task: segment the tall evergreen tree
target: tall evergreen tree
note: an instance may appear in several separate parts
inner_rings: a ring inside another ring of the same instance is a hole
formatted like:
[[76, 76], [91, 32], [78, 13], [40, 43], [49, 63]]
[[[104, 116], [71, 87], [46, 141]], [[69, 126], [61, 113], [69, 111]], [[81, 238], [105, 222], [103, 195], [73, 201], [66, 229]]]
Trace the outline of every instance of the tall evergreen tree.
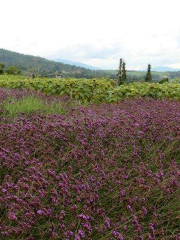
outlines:
[[118, 77], [118, 85], [121, 85], [122, 83], [122, 68], [123, 64], [123, 60], [121, 57], [120, 61], [118, 75], [117, 73]]
[[145, 82], [152, 82], [151, 68], [151, 66], [152, 65], [148, 64], [148, 68], [147, 73], [145, 78]]
[[126, 71], [126, 65], [123, 59], [121, 57], [120, 61], [118, 75], [117, 73], [118, 79], [118, 85], [121, 85], [125, 83], [123, 82], [125, 82], [127, 78]]
[[126, 70], [126, 64], [127, 63], [123, 62], [122, 71], [122, 82], [125, 83], [127, 79]]

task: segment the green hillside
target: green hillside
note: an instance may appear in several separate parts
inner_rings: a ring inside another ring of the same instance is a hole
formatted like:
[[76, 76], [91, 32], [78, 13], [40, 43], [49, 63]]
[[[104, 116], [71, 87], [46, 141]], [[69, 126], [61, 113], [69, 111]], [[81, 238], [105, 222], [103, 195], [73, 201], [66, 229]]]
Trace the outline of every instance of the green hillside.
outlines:
[[13, 65], [19, 67], [22, 71], [24, 74], [33, 73], [43, 76], [43, 75], [54, 76], [55, 76], [56, 71], [63, 75], [75, 77], [84, 77], [88, 78], [95, 77], [100, 77], [106, 75], [110, 75], [107, 73], [102, 72], [104, 71], [96, 71], [75, 66], [58, 62], [51, 61], [41, 57], [37, 57], [18, 53], [3, 49], [0, 49], [0, 62], [3, 62], [8, 67]]

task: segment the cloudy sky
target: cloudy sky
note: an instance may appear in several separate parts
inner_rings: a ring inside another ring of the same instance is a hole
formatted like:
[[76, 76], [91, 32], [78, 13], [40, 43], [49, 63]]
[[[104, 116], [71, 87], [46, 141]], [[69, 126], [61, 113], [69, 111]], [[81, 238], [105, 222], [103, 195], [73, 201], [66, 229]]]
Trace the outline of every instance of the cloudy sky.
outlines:
[[51, 59], [59, 58], [86, 63], [87, 64], [105, 69], [117, 69], [119, 58], [124, 58], [127, 63], [128, 69], [144, 69], [149, 62], [154, 66], [167, 66], [180, 68], [180, 0], [79, 0], [0, 0], [0, 20], [1, 24], [0, 31], [0, 48], [6, 49], [22, 53], [45, 57]]

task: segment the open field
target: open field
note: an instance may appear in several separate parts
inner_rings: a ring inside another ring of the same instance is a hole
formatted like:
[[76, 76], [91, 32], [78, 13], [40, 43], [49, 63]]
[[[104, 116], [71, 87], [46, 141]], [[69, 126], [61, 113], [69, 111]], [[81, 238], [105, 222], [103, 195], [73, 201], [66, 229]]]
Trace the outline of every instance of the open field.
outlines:
[[[180, 128], [180, 89], [179, 84], [130, 84], [116, 87], [113, 81], [101, 80], [80, 80], [70, 79], [65, 81], [60, 79], [29, 80], [24, 78], [6, 76], [7, 80], [0, 78], [0, 218], [0, 240], [39, 240], [51, 239], [74, 240], [111, 240], [115, 239], [124, 240], [166, 240], [180, 240], [179, 200], [180, 196]], [[29, 88], [38, 90], [33, 92]], [[83, 107], [82, 103], [86, 103]]]

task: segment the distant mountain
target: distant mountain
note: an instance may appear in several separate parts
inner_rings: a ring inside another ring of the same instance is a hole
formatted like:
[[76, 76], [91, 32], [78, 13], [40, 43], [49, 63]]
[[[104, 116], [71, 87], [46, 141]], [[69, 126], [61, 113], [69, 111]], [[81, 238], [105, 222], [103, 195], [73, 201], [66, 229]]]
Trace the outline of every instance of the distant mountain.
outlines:
[[[180, 71], [180, 69], [173, 68], [164, 66], [159, 66], [157, 67], [152, 67], [152, 71], [161, 72], [176, 72]], [[145, 69], [144, 71], [146, 71]]]
[[62, 63], [72, 65], [74, 65], [78, 67], [81, 67], [92, 70], [102, 70], [100, 68], [88, 65], [83, 63], [77, 62], [72, 61], [58, 58], [59, 59], [52, 59], [53, 61]]
[[45, 58], [22, 54], [3, 49], [0, 49], [0, 62], [4, 62], [7, 67], [13, 65], [17, 66], [18, 67], [23, 71], [27, 71], [30, 69], [37, 69], [35, 70], [39, 73], [45, 72], [44, 73], [54, 72], [58, 71], [61, 72], [63, 71], [71, 73], [72, 72], [83, 72], [87, 73], [88, 70], [85, 68], [74, 66], [67, 64], [53, 61], [45, 59]]
[[0, 64], [1, 62], [5, 63], [6, 67], [12, 66], [13, 65], [19, 67], [23, 73], [23, 74], [28, 75], [33, 73], [37, 75], [43, 76], [47, 75], [49, 77], [54, 77], [56, 76], [56, 72], [59, 72], [60, 76], [68, 77], [83, 78], [98, 78], [105, 77], [112, 78], [116, 75], [112, 75], [102, 70], [93, 70], [96, 69], [92, 67], [85, 64], [82, 64], [69, 61], [63, 62], [65, 63], [45, 59], [45, 58], [22, 54], [3, 49], [0, 49]]

